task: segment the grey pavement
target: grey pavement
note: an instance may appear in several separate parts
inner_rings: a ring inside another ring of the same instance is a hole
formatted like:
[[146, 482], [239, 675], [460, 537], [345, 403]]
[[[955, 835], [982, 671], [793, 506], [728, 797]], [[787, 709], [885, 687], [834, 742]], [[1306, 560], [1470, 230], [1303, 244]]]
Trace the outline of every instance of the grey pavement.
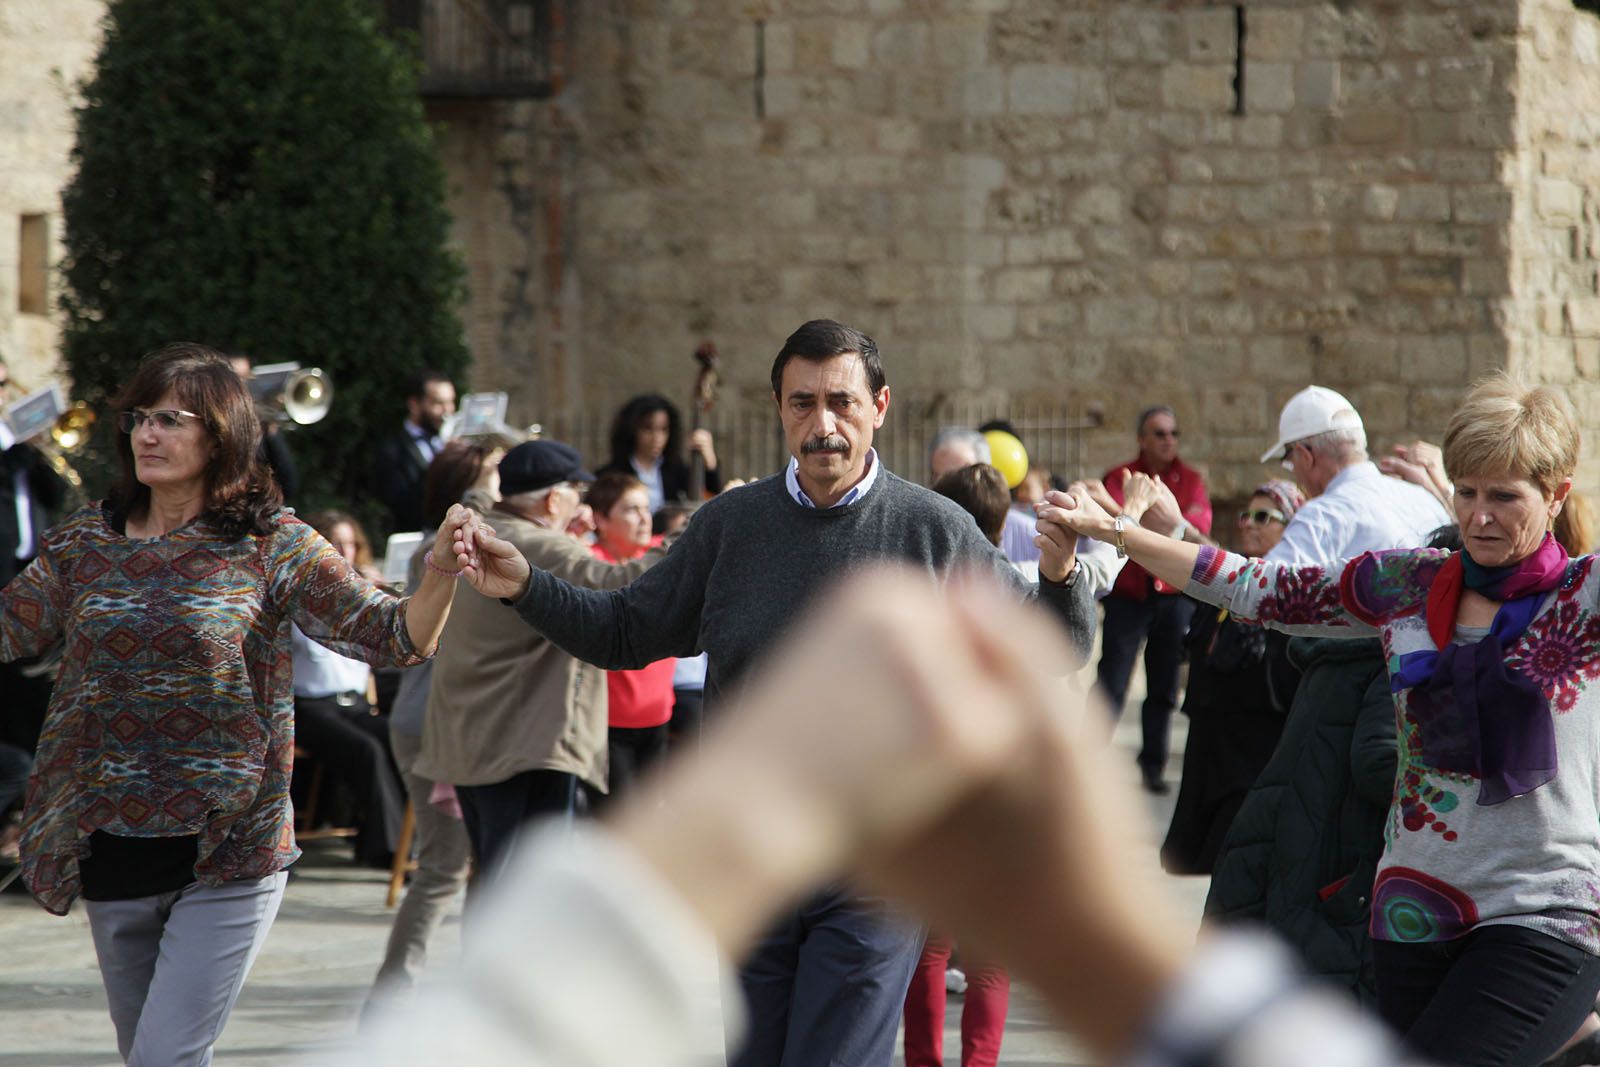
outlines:
[[[384, 908], [385, 876], [352, 866], [340, 842], [313, 842], [288, 889], [283, 907], [217, 1049], [219, 1067], [281, 1067], [294, 1061], [297, 1051], [349, 1037], [354, 1031], [354, 1019], [379, 962], [393, 912]], [[0, 1067], [115, 1067], [119, 1062], [86, 922], [79, 907], [67, 918], [50, 917], [25, 895], [5, 893], [0, 902]], [[1052, 1025], [1037, 995], [1021, 985], [1015, 987], [1000, 1061], [1007, 1067], [1079, 1067], [1091, 1061]], [[698, 1067], [721, 1065], [720, 1018], [713, 957], [708, 946], [702, 965], [705, 993]], [[1137, 695], [1132, 697], [1114, 743], [1132, 773], [1132, 754], [1136, 747]], [[1205, 889], [1204, 879], [1170, 879], [1196, 925]], [[453, 956], [459, 941], [459, 909], [436, 939], [431, 959], [442, 964]], [[946, 1060], [959, 1064], [959, 998], [952, 997], [947, 1021]], [[1153, 836], [1164, 830], [1173, 798], [1150, 798]], [[1174, 757], [1168, 776], [1175, 785], [1186, 723], [1180, 714], [1174, 721]], [[1145, 850], [1155, 868], [1153, 842], [1131, 845]]]

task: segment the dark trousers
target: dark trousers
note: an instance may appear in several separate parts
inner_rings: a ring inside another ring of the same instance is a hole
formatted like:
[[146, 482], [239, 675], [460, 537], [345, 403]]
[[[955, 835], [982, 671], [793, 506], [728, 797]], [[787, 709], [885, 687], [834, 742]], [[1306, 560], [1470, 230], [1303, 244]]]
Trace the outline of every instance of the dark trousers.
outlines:
[[46, 717], [53, 686], [53, 678], [50, 673], [32, 674], [27, 670], [41, 662], [35, 656], [0, 664], [0, 712], [0, 742], [9, 743], [31, 754], [36, 751], [43, 723]]
[[1142, 641], [1146, 644], [1144, 656], [1147, 694], [1142, 707], [1142, 747], [1137, 759], [1140, 766], [1159, 775], [1168, 760], [1170, 719], [1177, 702], [1185, 639], [1196, 604], [1186, 596], [1153, 593], [1143, 601], [1112, 595], [1104, 599], [1105, 614], [1102, 641], [1102, 656], [1097, 669], [1098, 685], [1114, 716], [1120, 717], [1131, 673]]
[[702, 730], [704, 714], [704, 690], [675, 688], [674, 693], [674, 705], [669, 726], [669, 743], [673, 748], [698, 742]]
[[553, 770], [537, 769], [522, 772], [505, 781], [486, 785], [456, 786], [456, 792], [481, 879], [494, 879], [509, 846], [513, 843], [519, 830], [531, 820], [550, 817], [572, 820], [590, 810], [592, 800], [589, 787], [572, 774]]
[[627, 728], [612, 727], [608, 729], [608, 758], [609, 766], [607, 804], [629, 792], [637, 778], [667, 752], [669, 725], [664, 723], [655, 727]]
[[835, 1063], [852, 1067], [890, 1067], [906, 993], [921, 952], [923, 933], [917, 926], [886, 911], [881, 904], [829, 889], [787, 912], [765, 933], [740, 966], [740, 984], [749, 1012], [748, 1034], [743, 1048], [728, 1048], [728, 1067], [810, 1067]]
[[32, 767], [33, 760], [26, 750], [0, 741], [0, 816], [4, 815], [13, 803], [22, 799]]
[[398, 842], [405, 809], [404, 791], [389, 748], [387, 719], [371, 714], [371, 708], [363, 698], [342, 706], [333, 696], [295, 699], [295, 740], [338, 781], [350, 789], [358, 808], [358, 833], [354, 841], [357, 862], [378, 866], [388, 866]]
[[1541, 1063], [1555, 1053], [1593, 1009], [1600, 986], [1600, 959], [1549, 935], [1516, 926], [1490, 924], [1454, 941], [1418, 943], [1373, 940], [1379, 1014], [1406, 1040], [1416, 1054], [1431, 1061], [1463, 1067], [1522, 1067]]

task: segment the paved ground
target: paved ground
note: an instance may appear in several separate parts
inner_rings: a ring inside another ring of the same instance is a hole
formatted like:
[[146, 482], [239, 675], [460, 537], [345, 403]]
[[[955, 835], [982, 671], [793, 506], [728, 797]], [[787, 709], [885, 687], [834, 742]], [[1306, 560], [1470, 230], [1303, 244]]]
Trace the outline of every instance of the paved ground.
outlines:
[[[288, 890], [283, 908], [220, 1044], [215, 1062], [221, 1067], [281, 1067], [292, 1062], [295, 1050], [352, 1033], [354, 1017], [380, 958], [392, 913], [383, 907], [384, 876], [350, 866], [338, 842], [313, 843]], [[119, 1062], [82, 909], [64, 919], [48, 916], [27, 897], [6, 892], [0, 902], [0, 1067], [115, 1067]], [[1005, 1067], [1075, 1067], [1089, 1063], [1073, 1044], [1051, 1026], [1036, 996], [1021, 986], [1015, 990], [1001, 1058]], [[710, 951], [704, 961], [706, 992], [701, 1067], [720, 1065], [720, 1020]], [[1174, 883], [1197, 922], [1204, 891], [1203, 880], [1185, 878]], [[958, 999], [953, 998], [946, 1039], [947, 1063], [959, 1063]], [[435, 944], [436, 959], [449, 959], [458, 938], [457, 922], [453, 917]], [[1115, 743], [1130, 765], [1137, 740], [1126, 720]], [[1185, 720], [1175, 717], [1174, 758], [1169, 778], [1176, 782]], [[1151, 798], [1152, 820], [1164, 828], [1172, 799]]]

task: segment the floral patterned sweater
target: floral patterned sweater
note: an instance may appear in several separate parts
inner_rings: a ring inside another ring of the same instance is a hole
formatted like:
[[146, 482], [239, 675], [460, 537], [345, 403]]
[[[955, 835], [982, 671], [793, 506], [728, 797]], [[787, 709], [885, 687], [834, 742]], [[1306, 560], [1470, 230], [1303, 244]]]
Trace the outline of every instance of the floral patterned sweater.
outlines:
[[[1507, 662], [1544, 690], [1554, 722], [1558, 769], [1555, 779], [1531, 792], [1493, 805], [1480, 805], [1478, 779], [1434, 768], [1423, 755], [1418, 714], [1405, 687], [1395, 693], [1399, 761], [1382, 856], [1371, 896], [1371, 935], [1379, 940], [1420, 942], [1456, 939], [1480, 925], [1509, 924], [1537, 930], [1600, 956], [1600, 684], [1600, 583], [1590, 555], [1571, 562], [1559, 588], [1548, 595], [1525, 632], [1507, 647]], [[1447, 553], [1425, 549], [1367, 553], [1338, 568], [1288, 566], [1202, 548], [1186, 591], [1192, 596], [1285, 632], [1324, 636], [1380, 636], [1392, 679], [1401, 656], [1434, 648], [1424, 617], [1428, 591]]]
[[291, 620], [328, 647], [376, 664], [411, 665], [421, 661], [405, 626], [405, 604], [360, 578], [322, 537], [287, 510], [279, 513], [272, 533], [228, 540], [203, 517], [157, 539], [130, 539], [115, 531], [104, 505], [89, 504], [45, 537], [39, 557], [0, 592], [0, 658], [36, 654], [59, 638], [64, 642], [61, 664], [29, 784], [21, 846], [24, 879], [45, 909], [63, 915], [80, 892], [78, 864], [94, 831], [139, 838], [197, 835], [196, 879], [207, 884], [264, 877], [297, 859], [288, 789], [293, 757], [293, 712], [289, 630]]

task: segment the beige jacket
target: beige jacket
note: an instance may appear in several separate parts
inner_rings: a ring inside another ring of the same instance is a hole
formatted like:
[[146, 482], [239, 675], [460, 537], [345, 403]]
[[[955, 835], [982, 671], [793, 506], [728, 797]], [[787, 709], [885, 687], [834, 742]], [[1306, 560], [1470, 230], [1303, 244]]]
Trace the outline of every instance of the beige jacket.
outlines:
[[[607, 789], [607, 696], [604, 672], [556, 648], [498, 599], [485, 597], [463, 582], [459, 587], [435, 657], [420, 753], [414, 769], [422, 777], [457, 785], [483, 785], [502, 782], [526, 770], [547, 769], [571, 773], [602, 792]], [[497, 509], [488, 516], [498, 535], [516, 545], [531, 565], [575, 585], [593, 589], [617, 589], [629, 583], [665, 555], [665, 545], [628, 564], [610, 564], [595, 557], [584, 543]]]

